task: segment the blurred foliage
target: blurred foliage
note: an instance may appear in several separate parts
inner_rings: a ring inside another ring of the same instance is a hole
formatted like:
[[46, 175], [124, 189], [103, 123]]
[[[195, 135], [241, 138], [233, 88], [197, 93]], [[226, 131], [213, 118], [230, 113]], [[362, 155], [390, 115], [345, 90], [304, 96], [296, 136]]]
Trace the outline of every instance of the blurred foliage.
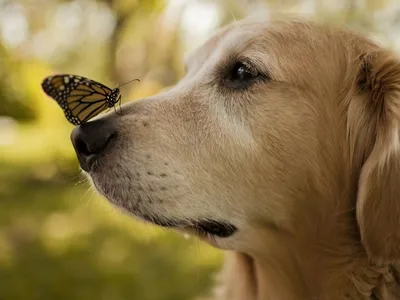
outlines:
[[[219, 260], [219, 255], [194, 241], [188, 241], [177, 234], [136, 223], [127, 216], [112, 209], [103, 201], [94, 197], [93, 191], [88, 197], [84, 197], [87, 186], [72, 186], [74, 169], [63, 169], [63, 175], [47, 165], [37, 165], [28, 171], [25, 165], [9, 164], [3, 161], [0, 166], [2, 168], [0, 192], [2, 209], [0, 224], [0, 299], [83, 299], [191, 299], [195, 296], [204, 292], [206, 287], [210, 287], [212, 280], [210, 274], [216, 271]], [[51, 173], [51, 180], [43, 173]]]
[[400, 6], [395, 0], [365, 0], [361, 6], [360, 1], [300, 0], [98, 0], [60, 1], [54, 0], [0, 0], [0, 118], [0, 165], [0, 300], [35, 299], [113, 300], [124, 299], [153, 300], [188, 300], [208, 293], [214, 282], [213, 276], [219, 269], [222, 257], [220, 252], [194, 239], [186, 239], [176, 233], [138, 222], [114, 208], [92, 190], [79, 169], [69, 138], [72, 125], [66, 122], [62, 112], [54, 101], [45, 96], [40, 87], [41, 79], [52, 73], [70, 73], [82, 75], [103, 82], [111, 87], [138, 77], [142, 81], [124, 86], [122, 92], [124, 101], [148, 96], [157, 93], [176, 82], [183, 74], [183, 54], [202, 42], [213, 29], [247, 15], [268, 16], [277, 12], [306, 14], [315, 19], [352, 27], [396, 48], [400, 46], [399, 34]]

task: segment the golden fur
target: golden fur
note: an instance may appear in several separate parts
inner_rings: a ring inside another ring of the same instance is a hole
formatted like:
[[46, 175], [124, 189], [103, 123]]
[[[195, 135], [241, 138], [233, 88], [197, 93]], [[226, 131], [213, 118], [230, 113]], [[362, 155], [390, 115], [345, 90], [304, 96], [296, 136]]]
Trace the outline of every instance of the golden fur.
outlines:
[[[400, 257], [400, 123], [400, 60], [396, 54], [355, 33], [327, 26], [298, 21], [266, 23], [246, 20], [234, 23], [222, 29], [188, 57], [186, 76], [166, 92], [124, 106], [122, 117], [112, 113], [103, 118], [117, 127], [118, 139], [97, 163], [90, 175], [97, 189], [112, 202], [139, 217], [148, 216], [153, 220], [163, 218], [192, 221], [204, 218], [232, 222], [238, 231], [228, 238], [206, 236], [201, 238], [226, 251], [228, 257], [216, 298], [228, 300], [277, 300], [400, 299], [400, 293], [398, 261]], [[246, 89], [238, 90], [227, 86], [222, 75], [234, 62], [250, 59], [255, 68], [268, 76]]]

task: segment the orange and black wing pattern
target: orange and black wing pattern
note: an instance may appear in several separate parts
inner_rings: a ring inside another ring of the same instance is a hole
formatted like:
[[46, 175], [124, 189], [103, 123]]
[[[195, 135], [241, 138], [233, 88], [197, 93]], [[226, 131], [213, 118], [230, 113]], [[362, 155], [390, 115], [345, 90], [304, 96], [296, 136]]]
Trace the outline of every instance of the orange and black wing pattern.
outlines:
[[79, 125], [86, 122], [108, 108], [113, 107], [120, 99], [119, 88], [111, 89], [98, 82], [81, 76], [66, 74], [64, 74], [46, 77], [42, 83], [42, 87], [46, 94], [56, 100], [57, 102], [64, 112], [65, 116], [69, 122], [75, 125]]

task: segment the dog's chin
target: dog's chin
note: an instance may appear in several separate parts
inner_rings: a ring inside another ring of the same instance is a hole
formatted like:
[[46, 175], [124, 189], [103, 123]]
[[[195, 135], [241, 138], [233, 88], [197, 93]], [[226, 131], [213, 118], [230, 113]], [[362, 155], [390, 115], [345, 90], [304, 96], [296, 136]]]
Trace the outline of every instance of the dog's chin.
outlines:
[[197, 220], [188, 220], [184, 221], [180, 220], [175, 220], [146, 215], [139, 216], [146, 221], [162, 227], [171, 228], [176, 229], [180, 231], [184, 231], [205, 238], [215, 237], [222, 238], [227, 238], [233, 235], [237, 231], [237, 227], [232, 224], [228, 222], [209, 219]]
[[[172, 219], [156, 215], [152, 213], [147, 214], [143, 212], [150, 209], [141, 207], [142, 208], [128, 206], [129, 201], [118, 201], [118, 199], [124, 197], [115, 197], [115, 194], [110, 194], [110, 190], [116, 190], [114, 189], [107, 189], [101, 184], [93, 178], [93, 172], [91, 172], [89, 177], [98, 191], [109, 200], [109, 202], [113, 204], [137, 218], [162, 227], [175, 229], [179, 231], [184, 231], [206, 239], [213, 238], [227, 238], [233, 235], [237, 231], [237, 227], [231, 223], [225, 221], [212, 219], [212, 218], [193, 220]], [[135, 203], [139, 203], [143, 201], [135, 201]]]

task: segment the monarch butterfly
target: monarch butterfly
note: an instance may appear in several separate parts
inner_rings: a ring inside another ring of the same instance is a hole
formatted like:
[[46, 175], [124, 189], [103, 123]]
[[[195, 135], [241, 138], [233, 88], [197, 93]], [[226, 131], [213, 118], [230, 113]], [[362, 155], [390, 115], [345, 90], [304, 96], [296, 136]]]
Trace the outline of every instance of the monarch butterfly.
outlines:
[[121, 97], [119, 88], [121, 85], [113, 89], [111, 89], [104, 85], [96, 81], [80, 76], [68, 74], [62, 74], [46, 77], [42, 83], [42, 87], [45, 93], [57, 101], [57, 102], [64, 112], [66, 119], [74, 125], [79, 125], [86, 122], [108, 108], [114, 107], [117, 103], [121, 101]]

